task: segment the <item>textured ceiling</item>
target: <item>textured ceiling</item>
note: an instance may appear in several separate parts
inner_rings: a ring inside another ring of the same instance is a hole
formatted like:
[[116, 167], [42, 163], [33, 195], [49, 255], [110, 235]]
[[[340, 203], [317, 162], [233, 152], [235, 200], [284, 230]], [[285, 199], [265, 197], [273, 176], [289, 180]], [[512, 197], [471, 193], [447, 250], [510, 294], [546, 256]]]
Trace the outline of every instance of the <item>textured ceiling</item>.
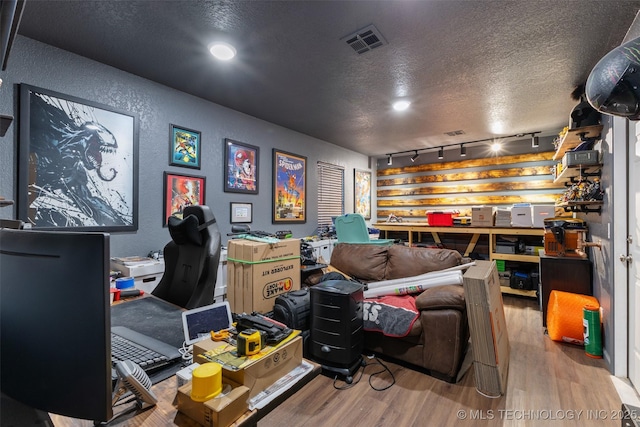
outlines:
[[[575, 101], [569, 96], [575, 86], [583, 82], [599, 59], [621, 43], [640, 6], [640, 1], [561, 1], [557, 0], [495, 1], [412, 0], [348, 1], [43, 1], [27, 0], [19, 32], [23, 35], [81, 55], [242, 112], [368, 155], [379, 156], [387, 153], [536, 131], [550, 136], [566, 125]], [[371, 24], [375, 25], [389, 44], [359, 55], [341, 38]], [[206, 50], [209, 43], [221, 37], [236, 46], [239, 56], [231, 63], [217, 63]], [[389, 103], [399, 96], [412, 100], [411, 109], [403, 114], [392, 111]], [[465, 134], [451, 137], [445, 133], [462, 129]]]

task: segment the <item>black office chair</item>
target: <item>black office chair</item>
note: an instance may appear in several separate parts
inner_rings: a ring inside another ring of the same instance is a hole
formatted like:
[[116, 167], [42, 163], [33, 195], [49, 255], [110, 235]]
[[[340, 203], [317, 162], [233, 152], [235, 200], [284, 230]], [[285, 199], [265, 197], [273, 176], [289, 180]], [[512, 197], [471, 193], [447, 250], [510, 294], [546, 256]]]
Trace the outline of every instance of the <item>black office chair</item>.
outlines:
[[215, 217], [207, 205], [188, 206], [184, 210], [182, 220], [176, 217], [169, 217], [168, 226], [172, 240], [164, 248], [165, 273], [157, 286], [152, 292], [153, 295], [187, 309], [199, 307], [213, 303], [221, 248], [221, 238]]

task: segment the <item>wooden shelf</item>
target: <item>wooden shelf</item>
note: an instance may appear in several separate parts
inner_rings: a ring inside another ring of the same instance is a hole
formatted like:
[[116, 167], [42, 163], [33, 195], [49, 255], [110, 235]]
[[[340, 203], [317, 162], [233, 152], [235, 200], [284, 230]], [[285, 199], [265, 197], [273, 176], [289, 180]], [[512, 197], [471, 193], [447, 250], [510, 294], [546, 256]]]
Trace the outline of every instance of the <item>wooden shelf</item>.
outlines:
[[526, 290], [514, 289], [509, 287], [503, 286], [501, 286], [501, 293], [528, 297], [533, 298], [537, 298], [536, 290]]
[[[601, 172], [602, 164], [595, 165], [578, 165], [566, 167], [563, 170], [553, 181], [555, 183], [562, 182], [568, 180], [575, 182], [570, 178], [580, 177], [601, 176]], [[595, 169], [598, 171], [591, 171]]]
[[523, 262], [538, 263], [540, 258], [534, 255], [516, 254], [492, 253], [490, 257], [492, 261], [493, 260], [499, 260], [512, 261]]
[[552, 160], [560, 160], [566, 152], [575, 148], [582, 142], [581, 134], [583, 138], [598, 138], [601, 134], [603, 127], [602, 125], [595, 125], [591, 126], [583, 127], [570, 130], [567, 132], [558, 146]]

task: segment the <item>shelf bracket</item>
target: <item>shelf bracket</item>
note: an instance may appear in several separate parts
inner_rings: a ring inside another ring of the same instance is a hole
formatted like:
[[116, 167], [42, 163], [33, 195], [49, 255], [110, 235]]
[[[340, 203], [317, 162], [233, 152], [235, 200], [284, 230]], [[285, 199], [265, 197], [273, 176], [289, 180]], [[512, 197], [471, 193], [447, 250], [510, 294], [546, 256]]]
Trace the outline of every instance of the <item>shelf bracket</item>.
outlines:
[[589, 207], [584, 205], [574, 205], [572, 206], [565, 206], [563, 207], [565, 212], [590, 213], [598, 213], [600, 216], [602, 213], [602, 206], [599, 206], [596, 208]]

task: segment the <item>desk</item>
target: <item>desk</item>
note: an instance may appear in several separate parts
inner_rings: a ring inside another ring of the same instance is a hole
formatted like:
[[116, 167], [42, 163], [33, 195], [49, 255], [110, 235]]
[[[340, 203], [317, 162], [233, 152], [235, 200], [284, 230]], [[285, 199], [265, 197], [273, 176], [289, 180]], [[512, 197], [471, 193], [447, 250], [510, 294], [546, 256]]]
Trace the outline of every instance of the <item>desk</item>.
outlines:
[[[152, 386], [152, 390], [158, 398], [158, 403], [154, 406], [142, 411], [135, 410], [135, 403], [130, 403], [114, 408], [115, 419], [108, 426], [153, 426], [162, 427], [166, 426], [197, 427], [199, 424], [177, 410], [177, 378], [173, 376], [168, 379]], [[235, 427], [255, 426], [257, 422], [298, 391], [313, 379], [321, 373], [321, 366], [313, 362], [308, 362], [313, 364], [314, 368], [296, 384], [264, 408], [257, 410], [248, 411], [231, 425]], [[74, 419], [50, 413], [54, 426], [59, 427], [88, 427], [93, 426], [93, 421]]]

